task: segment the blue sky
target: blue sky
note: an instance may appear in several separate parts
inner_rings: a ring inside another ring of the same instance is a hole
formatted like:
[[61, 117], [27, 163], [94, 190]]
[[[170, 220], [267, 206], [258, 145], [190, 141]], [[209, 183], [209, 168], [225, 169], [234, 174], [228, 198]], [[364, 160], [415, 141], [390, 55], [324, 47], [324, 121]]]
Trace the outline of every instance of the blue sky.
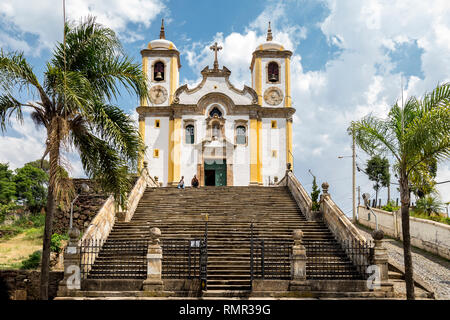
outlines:
[[[181, 53], [180, 85], [186, 83], [193, 86], [200, 78], [200, 70], [211, 64], [213, 56], [208, 48], [215, 40], [225, 48], [219, 54], [219, 64], [227, 66], [232, 72], [231, 79], [237, 87], [251, 84], [249, 66], [253, 49], [265, 39], [268, 20], [272, 21], [273, 37], [294, 53], [291, 66], [293, 103], [297, 111], [294, 121], [294, 155], [295, 173], [309, 190], [311, 183], [310, 168], [320, 181], [329, 181], [331, 195], [348, 215], [351, 210], [351, 158], [337, 159], [339, 155], [351, 155], [351, 141], [345, 130], [350, 122], [370, 113], [383, 117], [401, 95], [401, 77], [404, 84], [404, 95], [420, 95], [434, 88], [435, 84], [450, 81], [450, 3], [445, 0], [432, 0], [433, 5], [417, 0], [328, 0], [252, 1], [110, 0], [67, 0], [67, 12], [70, 19], [77, 19], [88, 14], [96, 15], [100, 22], [113, 28], [121, 38], [127, 54], [140, 62], [140, 51], [150, 41], [158, 37], [161, 18], [165, 19], [166, 38], [174, 42]], [[0, 47], [6, 51], [22, 50], [39, 76], [51, 54], [54, 43], [62, 39], [62, 1], [48, 0], [33, 2], [22, 0], [3, 0], [0, 4]], [[13, 169], [41, 156], [45, 133], [27, 120], [22, 126], [14, 122], [12, 127], [0, 140], [0, 162], [9, 162]], [[116, 103], [134, 116], [137, 99], [124, 94]], [[356, 178], [363, 192], [373, 193], [370, 182], [360, 172]], [[439, 165], [438, 181], [450, 179], [450, 167], [448, 162]], [[83, 174], [79, 163], [73, 153], [68, 153], [74, 177]], [[442, 185], [439, 190], [444, 201], [450, 201], [450, 186]], [[362, 151], [358, 150], [358, 161], [362, 166], [366, 158]]]

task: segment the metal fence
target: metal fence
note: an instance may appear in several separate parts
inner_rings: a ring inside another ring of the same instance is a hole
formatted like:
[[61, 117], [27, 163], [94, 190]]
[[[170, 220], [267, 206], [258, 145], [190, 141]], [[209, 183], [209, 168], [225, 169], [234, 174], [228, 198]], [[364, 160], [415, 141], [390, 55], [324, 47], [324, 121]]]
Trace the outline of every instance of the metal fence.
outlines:
[[95, 279], [142, 279], [146, 277], [147, 268], [146, 257], [148, 248], [149, 240], [145, 239], [111, 241], [107, 241], [95, 239], [88, 239], [80, 242], [80, 260], [81, 278], [86, 279], [90, 278]]
[[162, 278], [173, 278], [177, 279], [184, 278], [194, 278], [200, 276], [200, 265], [201, 249], [204, 245], [204, 239], [162, 239], [162, 252], [163, 256], [162, 265]]
[[251, 247], [251, 264], [250, 269], [251, 275], [251, 279], [283, 279], [287, 280], [291, 279], [292, 246], [291, 243], [284, 241], [266, 241], [263, 239], [253, 239], [253, 244]]
[[267, 240], [256, 238], [254, 235], [253, 224], [251, 224], [250, 265], [251, 280], [256, 279], [291, 279], [292, 246], [292, 242], [283, 240]]
[[345, 240], [340, 245], [337, 243], [326, 243], [314, 241], [305, 243], [307, 259], [307, 279], [368, 279], [367, 268], [370, 264], [372, 252], [372, 243], [369, 241], [351, 241]]

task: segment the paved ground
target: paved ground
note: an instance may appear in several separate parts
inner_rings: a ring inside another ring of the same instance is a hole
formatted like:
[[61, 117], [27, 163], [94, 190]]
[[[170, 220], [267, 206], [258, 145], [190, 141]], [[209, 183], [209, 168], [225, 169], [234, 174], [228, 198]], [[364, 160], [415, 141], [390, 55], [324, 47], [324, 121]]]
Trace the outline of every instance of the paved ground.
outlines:
[[[417, 274], [434, 289], [436, 299], [441, 299], [450, 300], [450, 261], [417, 248], [412, 248], [413, 270]], [[402, 242], [389, 238], [387, 238], [385, 243], [388, 250], [389, 258], [404, 266], [403, 247]], [[372, 239], [367, 229], [357, 226], [357, 227], [367, 238]]]

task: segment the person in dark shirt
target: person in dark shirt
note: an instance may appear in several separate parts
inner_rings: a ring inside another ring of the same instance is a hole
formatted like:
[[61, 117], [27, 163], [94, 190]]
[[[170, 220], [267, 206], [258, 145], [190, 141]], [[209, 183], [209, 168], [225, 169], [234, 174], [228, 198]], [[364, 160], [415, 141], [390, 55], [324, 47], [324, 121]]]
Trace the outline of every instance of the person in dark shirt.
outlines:
[[196, 176], [195, 174], [191, 181], [191, 183], [192, 187], [197, 188], [199, 185], [199, 181]]

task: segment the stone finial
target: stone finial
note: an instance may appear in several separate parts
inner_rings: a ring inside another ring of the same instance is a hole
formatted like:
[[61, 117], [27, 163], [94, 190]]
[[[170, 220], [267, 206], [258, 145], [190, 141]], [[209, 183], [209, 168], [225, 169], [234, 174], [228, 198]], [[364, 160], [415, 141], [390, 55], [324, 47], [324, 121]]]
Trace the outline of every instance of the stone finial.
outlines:
[[267, 35], [267, 40], [268, 42], [273, 40], [272, 32], [271, 28], [271, 24], [269, 20], [268, 32]]
[[159, 228], [155, 227], [154, 227], [150, 229], [150, 234], [151, 242], [152, 242], [151, 244], [155, 245], [159, 244], [160, 240], [159, 239], [161, 235], [161, 232]]
[[148, 161], [143, 161], [143, 166], [146, 170], [148, 167]]
[[154, 179], [157, 184], [159, 178], [157, 177], [159, 176], [154, 176]]
[[303, 234], [302, 230], [299, 229], [295, 229], [293, 232], [294, 245], [297, 246], [302, 244]]
[[288, 171], [292, 171], [291, 170], [292, 165], [289, 161], [286, 165]]
[[165, 35], [164, 24], [164, 19], [162, 19], [160, 34], [160, 39], [165, 39]]
[[328, 195], [329, 184], [327, 182], [323, 182], [322, 185], [323, 194], [326, 195], [324, 194]]
[[383, 239], [384, 237], [384, 232], [381, 230], [374, 230], [372, 233], [372, 235], [373, 239], [377, 242]]
[[68, 232], [69, 239], [69, 243], [68, 246], [75, 246], [77, 245], [80, 234], [80, 230], [74, 227], [72, 228], [70, 228]]

